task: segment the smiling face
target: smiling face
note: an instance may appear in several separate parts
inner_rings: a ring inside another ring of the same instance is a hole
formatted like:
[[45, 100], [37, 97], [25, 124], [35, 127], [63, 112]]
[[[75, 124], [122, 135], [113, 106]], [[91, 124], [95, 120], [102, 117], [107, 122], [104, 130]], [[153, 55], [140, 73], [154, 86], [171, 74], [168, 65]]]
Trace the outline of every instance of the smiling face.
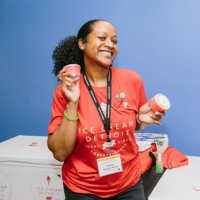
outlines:
[[99, 21], [99, 22], [94, 23], [92, 32], [87, 36], [86, 41], [84, 44], [82, 40], [79, 40], [79, 45], [80, 49], [84, 50], [84, 60], [85, 66], [90, 65], [96, 65], [104, 67], [109, 67], [116, 56], [117, 52], [118, 52], [117, 39], [116, 31], [113, 25], [107, 22], [103, 21]]

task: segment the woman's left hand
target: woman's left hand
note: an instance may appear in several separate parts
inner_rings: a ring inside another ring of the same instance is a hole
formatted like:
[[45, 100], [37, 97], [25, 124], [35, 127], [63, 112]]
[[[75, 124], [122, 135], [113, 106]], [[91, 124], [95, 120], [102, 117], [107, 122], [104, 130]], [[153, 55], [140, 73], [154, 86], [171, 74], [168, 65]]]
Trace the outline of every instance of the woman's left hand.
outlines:
[[147, 103], [140, 107], [139, 111], [138, 112], [138, 116], [137, 116], [139, 121], [142, 122], [146, 123], [147, 124], [156, 124], [160, 125], [163, 123], [160, 121], [163, 116], [165, 116], [165, 113], [168, 111], [160, 112], [154, 112], [151, 108], [150, 104], [153, 99], [150, 99]]

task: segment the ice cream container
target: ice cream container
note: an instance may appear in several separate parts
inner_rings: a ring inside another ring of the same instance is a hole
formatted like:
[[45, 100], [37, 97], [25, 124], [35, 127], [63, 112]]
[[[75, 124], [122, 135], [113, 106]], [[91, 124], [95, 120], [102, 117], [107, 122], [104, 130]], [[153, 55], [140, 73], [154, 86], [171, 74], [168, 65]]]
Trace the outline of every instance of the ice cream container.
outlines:
[[141, 145], [146, 145], [148, 144], [147, 141], [151, 143], [156, 143], [157, 149], [157, 151], [152, 153], [156, 156], [157, 156], [158, 153], [163, 153], [166, 149], [168, 147], [169, 143], [168, 135], [167, 134], [157, 133], [134, 133], [136, 140], [136, 142], [140, 149], [141, 147], [142, 149]]
[[76, 75], [74, 76], [76, 77], [69, 77], [71, 78], [75, 81], [79, 79], [80, 79], [80, 69], [81, 69], [80, 65], [76, 64], [70, 64], [65, 66], [62, 68], [66, 70], [64, 71], [65, 73], [67, 72], [71, 72]]
[[162, 94], [157, 94], [153, 99], [151, 102], [151, 107], [154, 112], [162, 112], [168, 110], [170, 107], [170, 103], [167, 97]]

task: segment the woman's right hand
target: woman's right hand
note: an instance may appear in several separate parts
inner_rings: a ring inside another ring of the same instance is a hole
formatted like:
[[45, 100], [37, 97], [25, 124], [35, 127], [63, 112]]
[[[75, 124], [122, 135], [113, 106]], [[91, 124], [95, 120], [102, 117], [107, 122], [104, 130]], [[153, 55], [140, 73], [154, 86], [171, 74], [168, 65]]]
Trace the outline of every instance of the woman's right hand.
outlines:
[[[77, 134], [77, 121], [74, 121], [67, 119], [64, 115], [59, 126], [55, 131], [52, 135], [52, 133], [48, 135], [48, 147], [53, 153], [54, 158], [62, 162], [66, 160], [72, 153], [75, 147]], [[68, 101], [65, 112], [69, 118], [77, 118], [77, 113], [80, 94], [80, 79], [76, 81], [73, 81], [74, 74], [70, 72], [65, 73], [64, 70], [61, 70], [58, 77], [61, 81], [61, 91]]]
[[59, 80], [61, 80], [62, 84], [61, 85], [61, 91], [66, 98], [67, 98], [69, 104], [70, 103], [78, 103], [80, 95], [80, 79], [76, 81], [75, 82], [72, 78], [76, 76], [73, 73], [69, 72], [64, 73], [64, 70], [61, 70], [58, 76]]

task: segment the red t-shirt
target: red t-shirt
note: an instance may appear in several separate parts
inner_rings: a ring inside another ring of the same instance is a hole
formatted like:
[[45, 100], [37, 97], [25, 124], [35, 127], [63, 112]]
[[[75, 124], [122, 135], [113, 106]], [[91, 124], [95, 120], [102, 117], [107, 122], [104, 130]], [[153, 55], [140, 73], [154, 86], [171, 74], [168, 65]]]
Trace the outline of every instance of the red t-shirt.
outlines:
[[[122, 164], [123, 172], [101, 177], [99, 177], [97, 163], [97, 159], [105, 157], [107, 149], [104, 148], [104, 144], [107, 140], [107, 136], [101, 119], [93, 101], [82, 77], [80, 81], [80, 95], [78, 111], [80, 115], [77, 124], [77, 138], [76, 145], [73, 152], [69, 158], [65, 160], [62, 169], [63, 182], [67, 185], [68, 188], [77, 193], [90, 193], [105, 198], [112, 196], [129, 188], [138, 182], [141, 174], [141, 165], [138, 151], [138, 147], [134, 136], [134, 132], [136, 124], [136, 114], [141, 106], [147, 102], [147, 100], [142, 79], [136, 72], [129, 70], [115, 68], [111, 67], [112, 76], [111, 81], [111, 96], [111, 116], [110, 139], [114, 145], [110, 149], [112, 155], [120, 154]], [[48, 134], [53, 133], [59, 126], [62, 120], [64, 111], [68, 102], [60, 90], [60, 83], [54, 92], [54, 96], [52, 108], [52, 117], [48, 129]], [[92, 86], [104, 113], [106, 109], [107, 97], [107, 86], [103, 87], [98, 87]], [[118, 95], [118, 102], [121, 102], [120, 94], [125, 93], [125, 97], [117, 109], [115, 105]]]

